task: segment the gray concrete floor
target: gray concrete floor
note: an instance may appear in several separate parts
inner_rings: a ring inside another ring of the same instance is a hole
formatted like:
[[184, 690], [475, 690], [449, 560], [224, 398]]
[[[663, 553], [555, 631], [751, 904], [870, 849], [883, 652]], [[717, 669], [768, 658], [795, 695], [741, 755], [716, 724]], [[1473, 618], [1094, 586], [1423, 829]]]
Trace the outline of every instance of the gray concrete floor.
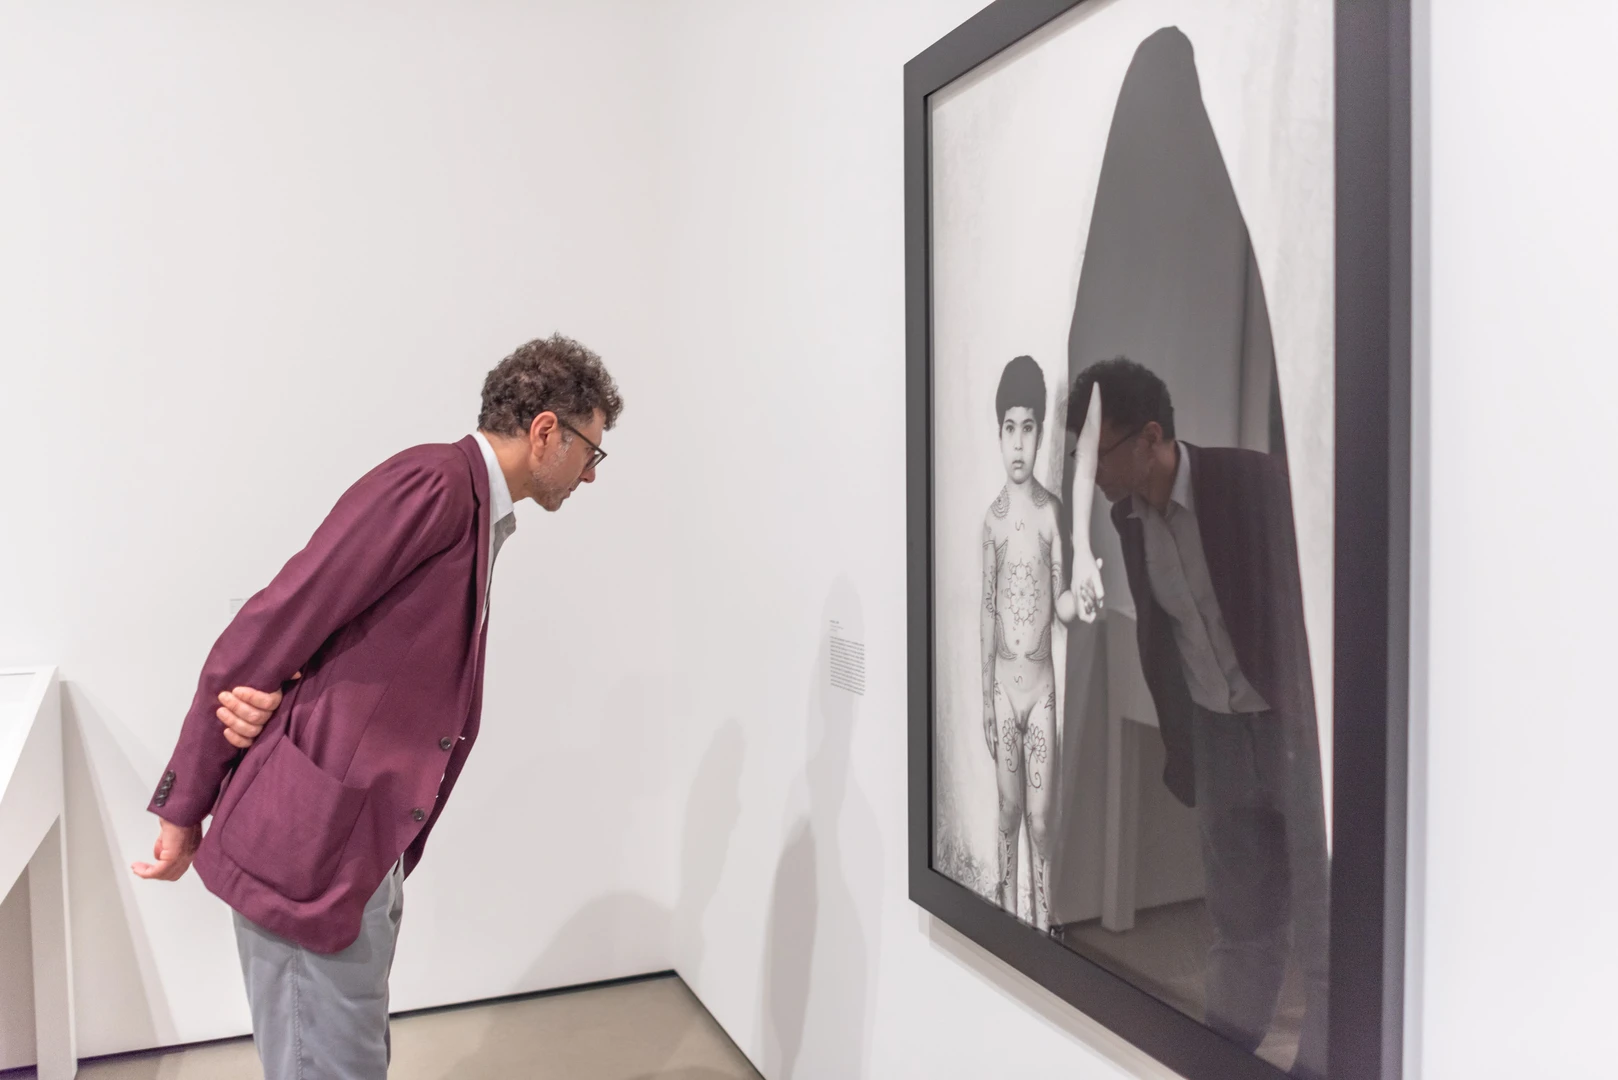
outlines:
[[[396, 1019], [393, 1026], [393, 1061], [388, 1080], [518, 1080], [759, 1080], [759, 1076], [681, 980], [669, 976], [490, 1004], [434, 1011]], [[160, 1053], [90, 1061], [81, 1064], [81, 1080], [263, 1080], [250, 1040], [236, 1040]], [[33, 1078], [32, 1069], [0, 1073], [0, 1080]]]

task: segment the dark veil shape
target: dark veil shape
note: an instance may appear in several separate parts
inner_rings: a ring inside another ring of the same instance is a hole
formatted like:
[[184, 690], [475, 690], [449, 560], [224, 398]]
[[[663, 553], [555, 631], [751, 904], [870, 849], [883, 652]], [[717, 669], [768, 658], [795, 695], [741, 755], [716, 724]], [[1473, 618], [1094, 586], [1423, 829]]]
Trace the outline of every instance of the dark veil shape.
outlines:
[[[1105, 146], [1071, 322], [1065, 386], [1058, 386], [1057, 431], [1064, 429], [1069, 409], [1084, 410], [1085, 403], [1065, 400], [1074, 377], [1093, 362], [1124, 355], [1156, 371], [1170, 387], [1178, 436], [1204, 446], [1241, 446], [1284, 456], [1285, 446], [1271, 331], [1264, 291], [1242, 213], [1202, 96], [1191, 42], [1179, 29], [1167, 26], [1140, 43], [1123, 81]], [[1099, 627], [1074, 623], [1069, 632], [1062, 734], [1064, 783], [1052, 902], [1082, 920], [1093, 917], [1102, 887], [1101, 798], [1085, 765], [1105, 756], [1108, 662]], [[1188, 811], [1174, 803], [1162, 785], [1145, 782], [1138, 811], [1141, 835], [1166, 848], [1158, 860], [1142, 858], [1134, 869], [1140, 906], [1170, 902], [1184, 895], [1185, 885], [1164, 875], [1163, 867], [1197, 860]], [[1117, 553], [1107, 503], [1097, 492], [1091, 521], [1096, 550], [1110, 565]], [[1140, 746], [1144, 778], [1161, 771], [1162, 750], [1149, 735]], [[1107, 578], [1109, 607], [1128, 601], [1119, 564]], [[1063, 507], [1073, 506], [1072, 458], [1061, 475]], [[1072, 536], [1063, 532], [1064, 559], [1072, 567]]]

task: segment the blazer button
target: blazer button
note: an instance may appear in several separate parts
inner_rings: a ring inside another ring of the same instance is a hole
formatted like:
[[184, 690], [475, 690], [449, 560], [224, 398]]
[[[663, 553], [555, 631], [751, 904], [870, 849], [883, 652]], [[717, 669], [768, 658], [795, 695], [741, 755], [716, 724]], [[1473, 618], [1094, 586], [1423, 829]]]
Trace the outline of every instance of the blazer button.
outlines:
[[167, 795], [158, 795], [154, 801], [156, 806], [163, 807], [166, 803]]
[[424, 810], [420, 808], [416, 808], [412, 810], [411, 815], [415, 821], [420, 822], [424, 820], [425, 816]]
[[448, 751], [453, 747], [454, 740], [448, 737], [444, 737], [439, 740], [439, 745], [441, 750]]

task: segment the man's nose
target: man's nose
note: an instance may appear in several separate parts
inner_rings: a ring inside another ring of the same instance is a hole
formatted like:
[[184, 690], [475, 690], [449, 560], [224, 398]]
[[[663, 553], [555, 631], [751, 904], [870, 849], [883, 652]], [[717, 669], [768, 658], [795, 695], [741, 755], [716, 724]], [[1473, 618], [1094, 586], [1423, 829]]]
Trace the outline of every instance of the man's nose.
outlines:
[[596, 470], [593, 465], [582, 473], [580, 478], [582, 482], [589, 483], [593, 483], [596, 477]]

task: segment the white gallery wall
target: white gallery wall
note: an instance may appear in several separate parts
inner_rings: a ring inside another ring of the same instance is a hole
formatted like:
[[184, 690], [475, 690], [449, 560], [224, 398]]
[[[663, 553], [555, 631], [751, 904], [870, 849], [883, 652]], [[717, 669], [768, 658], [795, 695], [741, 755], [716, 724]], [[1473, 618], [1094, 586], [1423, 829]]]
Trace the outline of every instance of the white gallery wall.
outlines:
[[1610, 61], [1618, 15], [1612, 5], [1563, 0], [1525, 8], [1498, 1], [1426, 0], [1417, 7], [1417, 354], [1428, 421], [1416, 457], [1430, 464], [1418, 487], [1417, 609], [1427, 623], [1416, 653], [1429, 672], [1415, 687], [1428, 719], [1413, 745], [1413, 900], [1422, 928], [1412, 951], [1413, 1080], [1506, 1080], [1610, 1076], [1614, 1070], [1609, 1034], [1618, 1006], [1618, 810], [1614, 810], [1612, 764], [1618, 757], [1618, 710], [1611, 687], [1618, 602], [1618, 453], [1608, 436], [1618, 415], [1618, 212], [1618, 70]]
[[[496, 572], [483, 734], [410, 892], [394, 987], [397, 1008], [416, 1007], [668, 967], [673, 850], [663, 755], [676, 735], [663, 718], [671, 625], [659, 535], [673, 504], [656, 464], [670, 428], [660, 422], [652, 319], [647, 33], [640, 6], [596, 0], [538, 4], [127, 4], [0, 4], [0, 646], [0, 663], [59, 663], [64, 679], [80, 1051], [88, 1055], [244, 1033], [248, 1018], [228, 912], [191, 874], [180, 884], [139, 882], [127, 866], [150, 855], [157, 824], [144, 808], [168, 758], [203, 659], [237, 599], [253, 593], [303, 544], [342, 489], [383, 457], [412, 443], [460, 438], [475, 426], [482, 375], [519, 342], [560, 329], [600, 349], [623, 384], [629, 407], [612, 441], [614, 475], [554, 517], [526, 502]], [[0, 917], [0, 1068], [32, 1059], [26, 944], [16, 898]]]
[[[409, 894], [394, 996], [404, 1009], [676, 966], [767, 1078], [1168, 1077], [1166, 1071], [918, 911], [906, 898], [902, 63], [980, 8], [979, 0], [842, 0], [794, 5], [728, 0], [585, 0], [526, 4], [124, 5], [78, 1], [0, 9], [0, 661], [63, 665], [81, 1051], [90, 1054], [244, 1033], [248, 1025], [226, 910], [197, 883], [147, 885], [127, 872], [156, 835], [144, 808], [229, 601], [262, 586], [352, 479], [397, 447], [466, 433], [485, 370], [521, 339], [563, 328], [604, 352], [629, 401], [600, 484], [553, 518], [526, 503], [496, 575], [484, 734]], [[1423, 1], [1418, 53], [1418, 485], [1432, 503], [1417, 519], [1411, 1076], [1426, 1080], [1600, 1075], [1618, 957], [1607, 763], [1618, 755], [1618, 715], [1600, 678], [1615, 643], [1612, 491], [1618, 468], [1603, 431], [1618, 406], [1612, 179], [1617, 173], [1611, 8], [1563, 2], [1514, 18], [1515, 4]], [[0, 907], [0, 1068], [30, 1059], [24, 941], [16, 899]], [[863, 697], [828, 686], [829, 621], [867, 650]]]
[[[1171, 1075], [919, 911], [907, 898], [905, 493], [902, 64], [980, 8], [977, 0], [779, 4], [699, 0], [666, 5], [665, 155], [657, 169], [674, 208], [663, 258], [668, 319], [663, 359], [683, 374], [665, 405], [689, 420], [676, 469], [683, 513], [665, 541], [675, 553], [682, 632], [668, 643], [673, 669], [690, 673], [691, 694], [671, 763], [703, 810], [686, 821], [681, 890], [709, 897], [691, 935], [675, 940], [676, 967], [768, 1080], [936, 1077], [1161, 1077]], [[863, 696], [830, 687], [827, 640], [831, 620], [866, 649], [867, 679]]]
[[[685, 772], [707, 816], [688, 819], [684, 859], [712, 895], [694, 935], [675, 941], [677, 966], [768, 1078], [1166, 1075], [919, 911], [905, 899], [903, 415], [901, 63], [979, 7], [976, 3], [821, 4], [809, 9], [715, 2], [669, 5], [671, 143], [663, 169], [672, 197], [668, 322], [686, 382], [678, 407], [721, 416], [731, 444], [689, 496], [677, 667], [715, 673], [696, 689]], [[1618, 172], [1618, 81], [1604, 55], [1614, 16], [1581, 2], [1539, 6], [1528, 21], [1514, 5], [1417, 0], [1417, 494], [1414, 638], [1409, 1069], [1411, 1080], [1602, 1076], [1612, 1060], [1601, 1036], [1618, 1010], [1618, 941], [1610, 916], [1618, 891], [1607, 766], [1618, 754], [1618, 713], [1600, 677], [1618, 640], [1607, 613], [1618, 605], [1618, 567], [1605, 558], [1618, 526], [1607, 492], [1618, 486], [1618, 457], [1602, 441], [1618, 406], [1617, 216], [1608, 189]], [[863, 698], [828, 689], [826, 631], [830, 619], [862, 632], [870, 668]]]

